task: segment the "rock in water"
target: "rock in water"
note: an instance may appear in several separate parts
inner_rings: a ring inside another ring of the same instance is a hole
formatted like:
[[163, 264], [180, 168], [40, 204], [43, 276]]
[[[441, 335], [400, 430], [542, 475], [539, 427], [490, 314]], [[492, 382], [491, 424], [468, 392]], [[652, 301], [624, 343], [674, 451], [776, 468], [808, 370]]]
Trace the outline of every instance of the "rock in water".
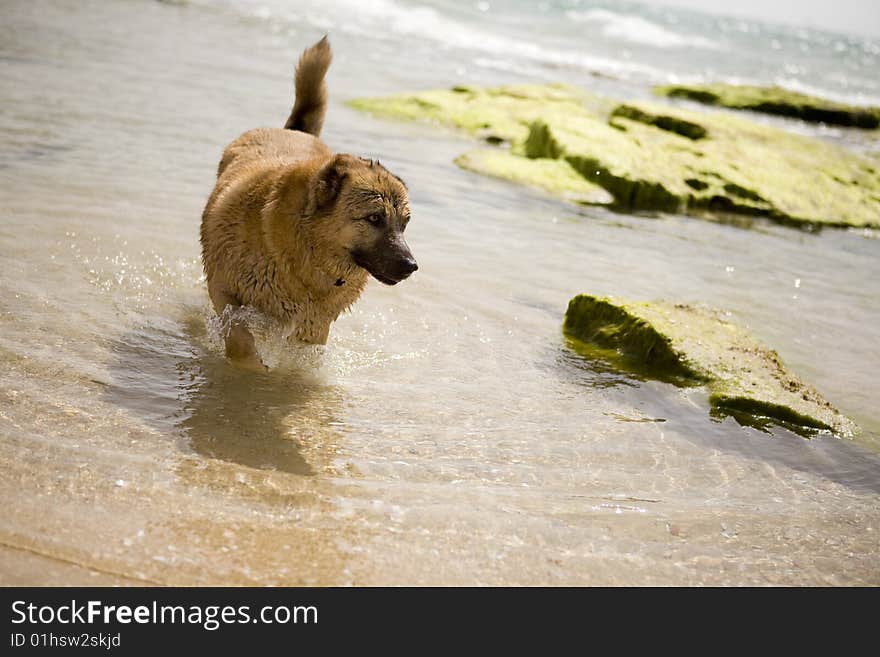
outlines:
[[492, 144], [509, 144], [509, 150], [495, 148], [496, 157], [482, 151], [461, 156], [456, 162], [467, 168], [547, 190], [563, 198], [603, 203], [595, 188], [600, 187], [613, 197], [613, 205], [621, 209], [681, 212], [703, 217], [723, 213], [765, 216], [780, 223], [807, 227], [880, 227], [880, 167], [875, 160], [822, 140], [809, 138], [727, 114], [696, 112], [657, 103], [637, 102], [621, 103], [563, 85], [521, 85], [483, 89], [467, 87], [352, 101], [354, 107], [388, 117], [428, 120], [461, 128]]
[[683, 385], [707, 385], [713, 414], [734, 416], [742, 423], [758, 426], [774, 421], [804, 435], [827, 430], [839, 436], [851, 436], [857, 428], [813, 388], [786, 370], [778, 354], [762, 345], [744, 329], [729, 321], [722, 312], [702, 307], [664, 302], [634, 302], [580, 295], [570, 300], [563, 327], [577, 351], [587, 357], [604, 359], [642, 375]]
[[805, 121], [868, 129], [880, 128], [880, 108], [858, 106], [840, 103], [792, 91], [776, 86], [771, 87], [719, 84], [705, 85], [672, 85], [656, 87], [655, 91], [658, 95], [676, 98], [682, 98], [702, 103], [736, 109], [748, 110], [800, 119]]

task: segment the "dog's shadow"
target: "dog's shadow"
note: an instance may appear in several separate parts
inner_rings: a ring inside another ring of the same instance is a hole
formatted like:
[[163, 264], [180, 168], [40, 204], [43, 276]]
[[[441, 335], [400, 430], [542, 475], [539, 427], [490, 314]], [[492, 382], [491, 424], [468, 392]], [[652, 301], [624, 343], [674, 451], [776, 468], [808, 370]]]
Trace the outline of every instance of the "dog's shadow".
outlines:
[[339, 396], [308, 377], [307, 373], [287, 370], [258, 373], [240, 369], [231, 364], [218, 352], [209, 348], [203, 316], [194, 310], [180, 321], [156, 321], [123, 334], [111, 346], [115, 357], [110, 366], [110, 381], [106, 388], [106, 397], [113, 403], [133, 413], [164, 435], [177, 437], [182, 451], [191, 450], [205, 459], [215, 459], [255, 469], [277, 471], [300, 475], [312, 475], [327, 465], [319, 451], [309, 450], [310, 464], [304, 456], [298, 441], [320, 432], [319, 445], [326, 445], [334, 418]]

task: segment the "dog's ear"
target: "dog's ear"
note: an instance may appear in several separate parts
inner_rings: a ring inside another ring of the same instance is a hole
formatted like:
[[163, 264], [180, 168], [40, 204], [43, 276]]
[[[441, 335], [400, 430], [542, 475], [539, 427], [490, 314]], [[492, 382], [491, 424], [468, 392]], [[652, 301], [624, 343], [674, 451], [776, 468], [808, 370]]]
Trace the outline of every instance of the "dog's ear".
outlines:
[[355, 157], [345, 154], [337, 154], [315, 174], [309, 183], [308, 196], [303, 215], [308, 217], [331, 206], [338, 196], [345, 178], [348, 174], [352, 166], [357, 161]]

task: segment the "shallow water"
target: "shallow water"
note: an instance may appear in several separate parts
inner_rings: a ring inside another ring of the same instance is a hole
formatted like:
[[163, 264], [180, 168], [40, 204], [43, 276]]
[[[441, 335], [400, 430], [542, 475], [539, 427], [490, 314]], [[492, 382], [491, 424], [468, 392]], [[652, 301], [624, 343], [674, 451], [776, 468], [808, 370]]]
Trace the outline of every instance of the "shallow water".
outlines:
[[[407, 235], [421, 268], [412, 279], [391, 289], [373, 282], [355, 308], [334, 325], [328, 347], [283, 351], [271, 330], [261, 344], [277, 367], [261, 376], [239, 371], [221, 358], [199, 263], [198, 222], [223, 145], [247, 128], [283, 123], [290, 106], [290, 69], [300, 49], [334, 21], [304, 4], [282, 19], [278, 3], [175, 6], [151, 2], [6, 2], [0, 34], [0, 208], [0, 472], [0, 583], [471, 584], [880, 583], [880, 421], [876, 409], [880, 332], [880, 243], [870, 235], [835, 230], [811, 234], [757, 222], [748, 227], [675, 216], [630, 216], [568, 205], [456, 169], [451, 160], [472, 144], [454, 133], [429, 126], [376, 121], [343, 106], [348, 97], [455, 83], [455, 76], [487, 83], [536, 78], [490, 66], [457, 72], [470, 53], [417, 38], [418, 21], [391, 23], [412, 50], [411, 67], [388, 61], [396, 41], [369, 31], [377, 17], [365, 10], [335, 30], [330, 113], [324, 138], [335, 148], [379, 158], [409, 183], [414, 218]], [[559, 327], [568, 299], [579, 292], [706, 302], [728, 309], [865, 430], [852, 441], [823, 435], [808, 441], [779, 428], [766, 433], [709, 417], [705, 391], [634, 379], [582, 359], [569, 349]], [[640, 79], [610, 80], [561, 68], [560, 76], [621, 93], [648, 93]]]

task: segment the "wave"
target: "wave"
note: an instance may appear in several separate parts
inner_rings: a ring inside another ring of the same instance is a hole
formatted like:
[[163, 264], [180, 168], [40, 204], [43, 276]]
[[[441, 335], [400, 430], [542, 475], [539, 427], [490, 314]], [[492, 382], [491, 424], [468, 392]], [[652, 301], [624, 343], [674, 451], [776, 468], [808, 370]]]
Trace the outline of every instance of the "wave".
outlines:
[[322, 30], [337, 30], [350, 34], [386, 41], [394, 41], [404, 37], [415, 37], [436, 45], [443, 51], [458, 50], [484, 53], [493, 62], [514, 58], [525, 64], [538, 64], [548, 68], [567, 68], [599, 73], [624, 78], [634, 77], [656, 81], [666, 79], [665, 71], [641, 63], [587, 54], [579, 51], [548, 48], [521, 36], [503, 34], [448, 17], [432, 7], [421, 5], [406, 6], [390, 0], [330, 0], [314, 3], [304, 2], [296, 4], [296, 15], [280, 0], [264, 0], [257, 2], [246, 0], [227, 0], [227, 6], [248, 16], [272, 20], [286, 20], [294, 24], [300, 24], [304, 21]]
[[[497, 33], [489, 30], [478, 28], [445, 16], [433, 8], [419, 5], [405, 6], [389, 0], [339, 0], [336, 4], [348, 8], [343, 12], [350, 16], [357, 15], [358, 20], [368, 20], [378, 28], [371, 32], [373, 37], [395, 39], [403, 36], [418, 37], [436, 42], [445, 49], [456, 49], [482, 52], [495, 57], [512, 57], [555, 68], [562, 67], [604, 72], [622, 76], [638, 74], [652, 78], [664, 76], [661, 71], [645, 65], [585, 54], [580, 52], [547, 48], [526, 39]], [[364, 26], [358, 23], [357, 28], [361, 32]]]
[[583, 23], [596, 23], [602, 25], [602, 34], [607, 37], [659, 48], [688, 48], [693, 47], [716, 50], [722, 50], [726, 49], [720, 44], [700, 36], [688, 36], [679, 34], [638, 16], [617, 13], [609, 10], [601, 9], [593, 9], [586, 11], [570, 10], [565, 13], [570, 20]]

